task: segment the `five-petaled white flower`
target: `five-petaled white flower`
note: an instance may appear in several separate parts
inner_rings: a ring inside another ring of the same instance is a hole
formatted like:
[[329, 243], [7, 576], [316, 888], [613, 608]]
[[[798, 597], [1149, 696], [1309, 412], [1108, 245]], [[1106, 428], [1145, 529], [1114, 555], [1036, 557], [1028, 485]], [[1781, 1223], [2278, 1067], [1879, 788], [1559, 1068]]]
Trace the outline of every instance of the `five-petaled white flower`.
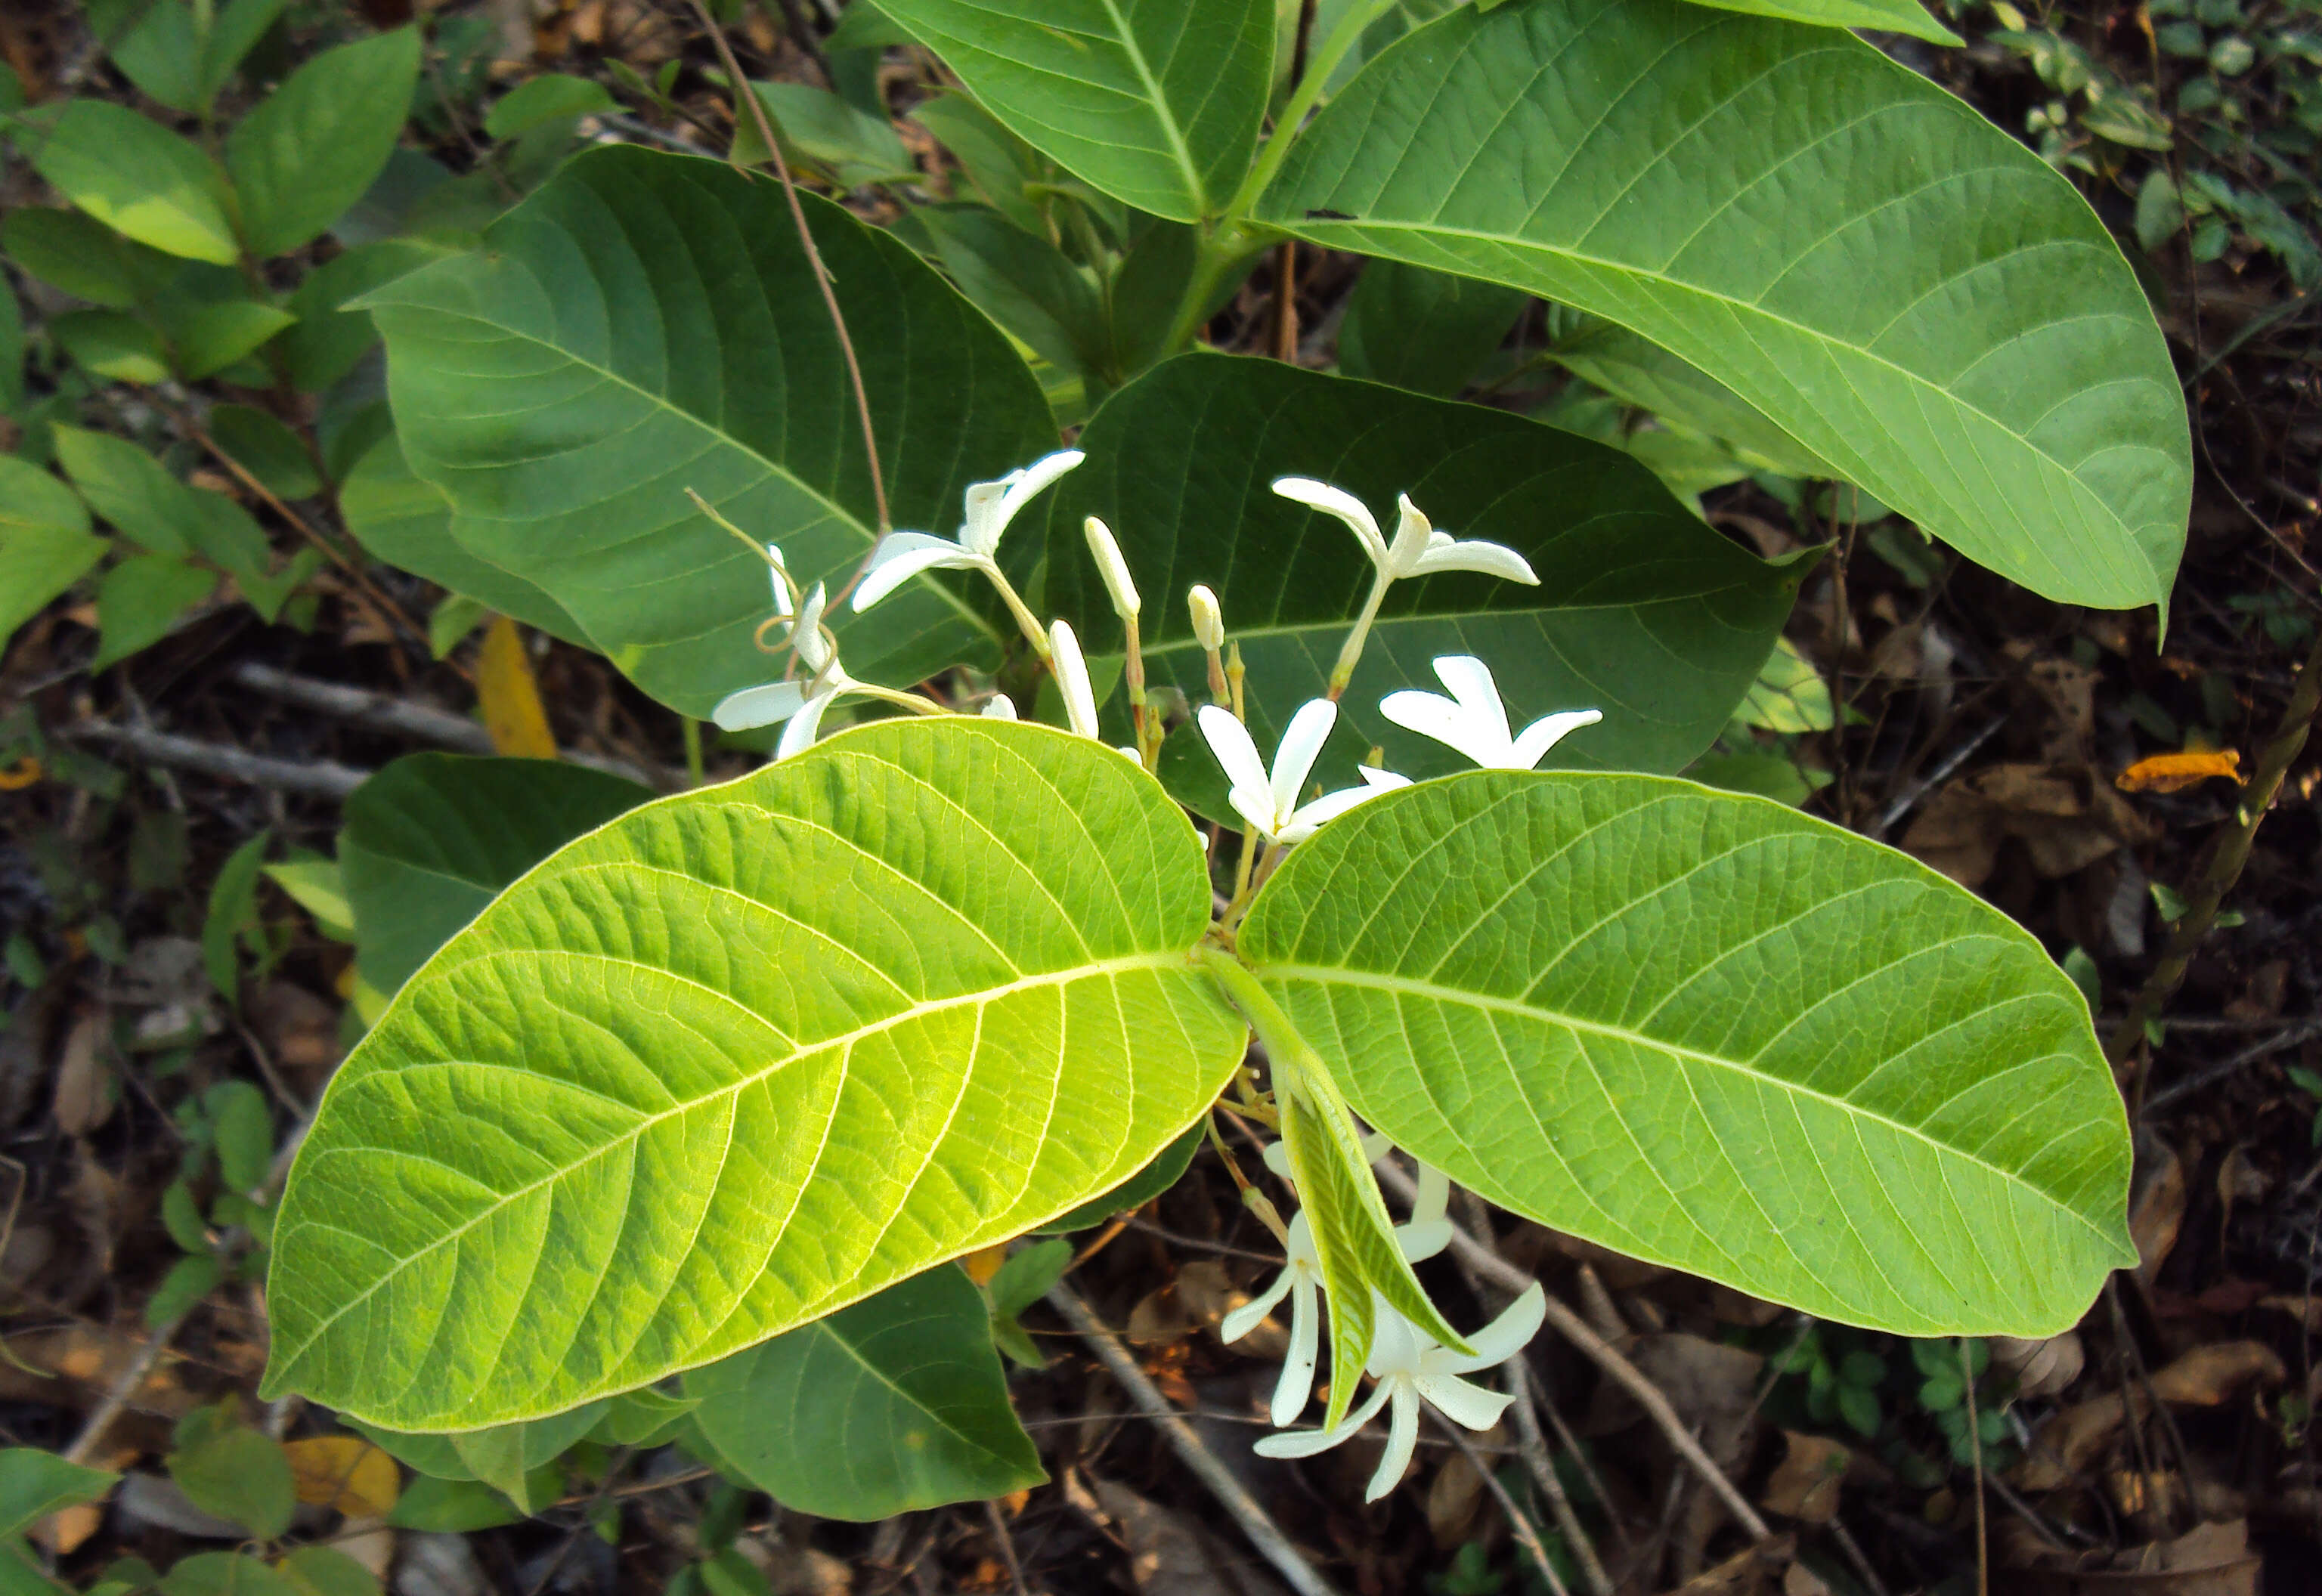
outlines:
[[1571, 731], [1600, 722], [1603, 714], [1595, 709], [1563, 712], [1543, 716], [1512, 736], [1508, 717], [1491, 671], [1478, 658], [1465, 655], [1439, 657], [1432, 663], [1451, 697], [1410, 689], [1393, 693], [1381, 701], [1380, 712], [1393, 723], [1450, 746], [1483, 768], [1531, 771], [1551, 748]]
[[818, 582], [793, 613], [785, 572], [778, 548], [769, 544], [776, 617], [791, 619], [790, 639], [807, 674], [806, 679], [776, 682], [736, 692], [719, 702], [713, 711], [713, 722], [725, 731], [739, 731], [787, 721], [774, 756], [779, 761], [812, 745], [827, 706], [844, 693], [866, 689], [841, 668], [836, 645], [824, 633], [821, 622], [826, 605], [825, 585]]
[[1460, 541], [1435, 529], [1407, 495], [1398, 495], [1399, 522], [1390, 544], [1367, 506], [1349, 493], [1315, 479], [1286, 476], [1271, 483], [1274, 493], [1339, 517], [1353, 531], [1381, 575], [1390, 580], [1453, 570], [1477, 571], [1534, 586], [1539, 579], [1527, 561], [1513, 550], [1483, 540]]
[[1397, 1484], [1412, 1457], [1422, 1400], [1467, 1428], [1482, 1431], [1496, 1423], [1513, 1400], [1459, 1377], [1502, 1363], [1514, 1355], [1537, 1332], [1545, 1317], [1544, 1293], [1536, 1282], [1487, 1327], [1468, 1338], [1476, 1350], [1472, 1355], [1458, 1354], [1439, 1345], [1383, 1301], [1374, 1299], [1377, 1322], [1367, 1370], [1378, 1382], [1369, 1397], [1336, 1428], [1266, 1436], [1254, 1445], [1258, 1455], [1275, 1458], [1303, 1458], [1340, 1444], [1359, 1431], [1384, 1408], [1390, 1408], [1390, 1430], [1385, 1450], [1366, 1491], [1366, 1501], [1378, 1500]]
[[972, 484], [964, 493], [964, 522], [955, 541], [909, 531], [891, 533], [879, 543], [852, 598], [852, 606], [858, 614], [874, 605], [910, 578], [931, 569], [972, 569], [983, 571], [1011, 596], [996, 562], [996, 547], [1011, 521], [1030, 499], [1083, 460], [1083, 451], [1068, 450], [1052, 453], [997, 480]]
[[1270, 773], [1245, 726], [1229, 710], [1214, 705], [1202, 707], [1197, 715], [1201, 731], [1230, 780], [1229, 799], [1238, 813], [1265, 837], [1277, 844], [1294, 844], [1311, 836], [1321, 825], [1384, 790], [1409, 784], [1405, 777], [1364, 766], [1361, 771], [1365, 785], [1328, 794], [1301, 807], [1297, 798], [1337, 719], [1337, 705], [1319, 698], [1303, 706], [1293, 717], [1279, 743]]

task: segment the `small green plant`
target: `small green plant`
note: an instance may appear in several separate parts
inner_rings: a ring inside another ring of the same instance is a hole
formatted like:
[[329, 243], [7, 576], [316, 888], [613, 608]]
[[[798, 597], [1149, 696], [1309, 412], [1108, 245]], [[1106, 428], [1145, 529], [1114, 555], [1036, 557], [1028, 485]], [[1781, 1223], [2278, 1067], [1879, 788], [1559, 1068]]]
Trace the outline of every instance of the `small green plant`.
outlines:
[[2311, 1132], [2312, 1145], [2322, 1148], [2322, 1075], [2300, 1066], [2286, 1066], [2284, 1073], [2290, 1083], [2317, 1104]]

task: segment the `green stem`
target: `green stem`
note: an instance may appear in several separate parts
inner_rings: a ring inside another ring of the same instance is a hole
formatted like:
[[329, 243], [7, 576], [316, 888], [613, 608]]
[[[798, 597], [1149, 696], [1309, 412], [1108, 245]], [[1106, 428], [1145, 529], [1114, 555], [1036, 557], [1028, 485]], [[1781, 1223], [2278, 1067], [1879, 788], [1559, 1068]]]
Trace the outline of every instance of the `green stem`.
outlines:
[[1376, 571], [1368, 598], [1342, 648], [1329, 681], [1327, 698], [1334, 703], [1341, 698], [1349, 683], [1392, 579], [1384, 570]]
[[690, 785], [697, 789], [705, 783], [705, 767], [700, 722], [689, 716], [681, 716], [684, 753]]
[[1039, 659], [1045, 661], [1050, 658], [1051, 649], [1046, 630], [994, 561], [979, 567], [993, 584], [1010, 608]]
[[1245, 216], [1282, 165], [1301, 126], [1320, 98], [1336, 67], [1370, 25], [1395, 5], [1397, 0], [1375, 0], [1372, 5], [1351, 9], [1307, 62], [1305, 72], [1275, 123], [1275, 130], [1248, 174], [1230, 201], [1225, 214], [1230, 220]]
[[1189, 347], [1206, 318], [1203, 313], [1220, 284], [1237, 269], [1246, 266], [1264, 248], [1265, 234], [1230, 219], [1220, 224], [1202, 240], [1197, 258], [1161, 348], [1164, 355], [1178, 353]]
[[1274, 1073], [1273, 1084], [1277, 1102], [1298, 1090], [1300, 1071], [1321, 1072], [1324, 1066], [1319, 1054], [1296, 1029], [1293, 1021], [1254, 974], [1232, 954], [1215, 945], [1204, 944], [1194, 951], [1220, 984], [1232, 1006], [1244, 1016], [1266, 1048]]

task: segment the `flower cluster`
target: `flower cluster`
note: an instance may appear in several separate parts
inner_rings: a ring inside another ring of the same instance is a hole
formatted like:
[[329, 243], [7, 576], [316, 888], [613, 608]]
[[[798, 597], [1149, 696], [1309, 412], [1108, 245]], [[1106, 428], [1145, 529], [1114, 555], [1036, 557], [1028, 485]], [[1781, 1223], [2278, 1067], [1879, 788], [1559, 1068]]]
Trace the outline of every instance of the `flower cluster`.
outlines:
[[[1371, 762], [1358, 765], [1358, 785], [1310, 796], [1310, 777], [1338, 725], [1342, 697], [1389, 588], [1396, 580], [1464, 570], [1536, 585], [1531, 566], [1511, 548], [1440, 533], [1405, 495], [1392, 540], [1352, 494], [1308, 478], [1281, 478], [1273, 492], [1344, 522], [1374, 567], [1370, 590], [1331, 674], [1327, 693], [1292, 714], [1268, 763], [1248, 731], [1239, 646], [1230, 649], [1218, 596], [1199, 585], [1187, 595], [1193, 634], [1206, 656], [1211, 700], [1196, 711], [1198, 729], [1229, 780], [1229, 804], [1248, 826], [1235, 895], [1218, 928], [1229, 938], [1254, 888], [1252, 871], [1356, 807], [1411, 780]], [[1397, 1483], [1412, 1458], [1422, 1403], [1471, 1429], [1495, 1425], [1512, 1399], [1464, 1378], [1513, 1357], [1541, 1325], [1545, 1302], [1536, 1284], [1458, 1352], [1440, 1345], [1373, 1290], [1374, 1336], [1365, 1369], [1376, 1388], [1334, 1427], [1268, 1436], [1256, 1446], [1267, 1457], [1305, 1457], [1345, 1441], [1385, 1411], [1388, 1444], [1367, 1494], [1376, 1500]], [[955, 538], [900, 531], [881, 539], [846, 597], [859, 614], [931, 569], [973, 570], [992, 582], [1056, 680], [1070, 731], [1101, 741], [1096, 697], [1078, 637], [1065, 619], [1042, 625], [1000, 565], [998, 548], [1010, 523], [1033, 498], [1083, 461], [1069, 449], [966, 491], [964, 521]], [[732, 694], [716, 707], [715, 723], [731, 731], [786, 722], [774, 757], [785, 758], [812, 745], [828, 706], [849, 694], [881, 698], [920, 713], [946, 713], [934, 699], [864, 682], [846, 673], [824, 616], [829, 606], [823, 582], [801, 593], [776, 546], [764, 544], [775, 616], [796, 659], [792, 676]], [[1486, 769], [1531, 770], [1568, 734], [1602, 719], [1595, 709], [1551, 714], [1514, 731], [1489, 667], [1472, 655], [1447, 655], [1432, 661], [1445, 694], [1407, 689], [1387, 694], [1377, 707], [1385, 721], [1442, 743]], [[1312, 1400], [1327, 1287], [1310, 1211], [1301, 1207], [1285, 1226], [1258, 1201], [1285, 1247], [1284, 1267], [1264, 1292], [1225, 1317], [1219, 1332], [1229, 1342], [1243, 1339], [1286, 1301], [1291, 1306], [1288, 1352], [1269, 1407], [1275, 1426], [1291, 1426]], [[1156, 771], [1163, 731], [1147, 699], [1138, 631], [1141, 599], [1111, 529], [1092, 515], [1083, 524], [1091, 555], [1128, 639], [1123, 671], [1138, 743], [1118, 752]], [[1406, 1263], [1431, 1258], [1450, 1243], [1447, 1177], [1422, 1165], [1414, 1212], [1394, 1234]], [[997, 691], [983, 702], [983, 716], [1015, 720], [1016, 704]], [[1278, 1143], [1266, 1154], [1267, 1167], [1294, 1190], [1285, 1151]], [[1372, 1163], [1393, 1152], [1382, 1135], [1363, 1143]]]

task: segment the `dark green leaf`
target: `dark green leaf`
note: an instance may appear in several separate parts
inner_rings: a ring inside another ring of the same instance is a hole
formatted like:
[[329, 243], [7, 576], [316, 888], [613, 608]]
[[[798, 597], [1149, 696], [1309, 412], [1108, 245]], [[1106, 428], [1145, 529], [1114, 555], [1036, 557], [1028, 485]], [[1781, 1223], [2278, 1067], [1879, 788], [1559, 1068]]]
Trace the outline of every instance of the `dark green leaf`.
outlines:
[[826, 1517], [868, 1522], [917, 1509], [999, 1496], [1045, 1480], [1037, 1455], [1010, 1407], [983, 1297], [958, 1269], [946, 1263], [833, 1314], [686, 1375], [685, 1391], [702, 1400], [694, 1416], [700, 1433], [727, 1465], [786, 1506]]
[[543, 1473], [601, 1419], [608, 1404], [598, 1400], [545, 1418], [457, 1433], [448, 1437], [454, 1451], [479, 1480], [498, 1490], [527, 1515], [538, 1511], [549, 1499], [541, 1488], [554, 1477]]
[[228, 300], [202, 307], [183, 320], [176, 331], [176, 363], [181, 375], [191, 380], [212, 376], [244, 359], [296, 321], [292, 314], [277, 306], [249, 300]]
[[[752, 86], [784, 146], [786, 157], [795, 163], [800, 159], [831, 176], [842, 188], [851, 189], [873, 182], [918, 179], [919, 171], [887, 118], [860, 110], [828, 91], [809, 85], [790, 82], [754, 82]], [[754, 119], [745, 118], [737, 132], [731, 158], [742, 165], [754, 165], [767, 160]]]
[[0, 222], [0, 249], [28, 274], [69, 295], [112, 309], [128, 309], [175, 267], [171, 258], [126, 238], [79, 210], [32, 205], [17, 207]]
[[213, 1552], [195, 1555], [179, 1560], [160, 1582], [162, 1596], [308, 1596], [307, 1592], [255, 1557], [234, 1553]]
[[530, 79], [512, 89], [493, 105], [484, 121], [484, 131], [492, 139], [510, 139], [544, 123], [618, 108], [617, 103], [608, 90], [594, 80], [559, 73], [548, 73]]
[[1023, 231], [993, 210], [979, 205], [931, 205], [913, 213], [935, 242], [944, 269], [963, 293], [1043, 359], [1065, 371], [1099, 378], [1110, 369], [1110, 337], [1100, 294], [1090, 276], [1046, 239]]
[[111, 1489], [118, 1474], [78, 1465], [51, 1453], [30, 1447], [12, 1447], [0, 1451], [0, 1537], [15, 1537], [61, 1508], [101, 1500]]
[[1960, 46], [1965, 41], [1930, 15], [1918, 0], [1694, 0], [1695, 4], [1832, 28], [1879, 30], [1909, 34], [1941, 45]]
[[50, 474], [12, 456], [0, 455], [0, 650], [4, 650], [15, 630], [91, 570], [105, 552], [106, 541], [89, 534], [88, 512], [72, 490]]
[[131, 315], [103, 310], [69, 312], [51, 318], [47, 330], [71, 360], [96, 378], [145, 386], [167, 380], [170, 373], [167, 346], [160, 333], [147, 320]]
[[343, 878], [356, 925], [360, 967], [370, 984], [390, 995], [448, 938], [468, 924], [495, 895], [561, 845], [649, 799], [653, 794], [631, 781], [571, 764], [545, 761], [425, 753], [395, 760], [349, 797], [338, 849]]
[[519, 1522], [523, 1518], [503, 1493], [475, 1480], [448, 1480], [423, 1474], [405, 1487], [385, 1521], [391, 1527], [434, 1533], [464, 1533]]
[[135, 653], [167, 635], [182, 615], [209, 597], [218, 580], [212, 572], [165, 556], [141, 555], [123, 561], [105, 575], [98, 590], [99, 647], [88, 668], [96, 672]]
[[218, 405], [212, 409], [209, 419], [209, 433], [223, 449], [278, 497], [289, 502], [318, 494], [324, 485], [312, 456], [297, 433], [271, 414], [243, 405]]
[[287, 252], [315, 238], [363, 196], [388, 161], [407, 111], [420, 65], [420, 41], [416, 27], [407, 27], [328, 50], [302, 64], [271, 96], [235, 127], [227, 142], [227, 164], [241, 202], [242, 233], [251, 255], [261, 259]]
[[[954, 157], [974, 196], [1020, 228], [1046, 237], [1045, 211], [1028, 193], [1027, 186], [1051, 178], [1043, 158], [964, 94], [950, 90], [922, 102], [910, 112], [910, 117], [928, 130]], [[860, 7], [850, 7], [846, 14], [855, 15]]]
[[243, 929], [255, 922], [255, 882], [272, 834], [265, 830], [236, 847], [221, 868], [211, 889], [201, 937], [206, 968], [215, 988], [231, 1006], [238, 1005], [240, 980], [238, 939]]
[[444, 251], [421, 241], [395, 239], [352, 247], [306, 276], [288, 303], [298, 322], [280, 340], [279, 347], [292, 382], [304, 392], [321, 393], [340, 381], [379, 339], [369, 312], [341, 310], [341, 305], [443, 256]]
[[277, 1572], [303, 1596], [380, 1596], [381, 1585], [367, 1568], [343, 1553], [326, 1546], [308, 1546], [293, 1550], [278, 1566]]
[[223, 1282], [225, 1269], [221, 1258], [210, 1252], [180, 1257], [173, 1263], [145, 1304], [144, 1314], [148, 1327], [157, 1331], [169, 1325], [197, 1305]]
[[[233, 1190], [248, 1193], [266, 1184], [274, 1152], [272, 1113], [264, 1092], [248, 1081], [230, 1081], [212, 1088], [204, 1099], [214, 1128], [214, 1145], [224, 1184]], [[230, 857], [226, 870], [221, 872], [220, 884], [223, 888], [245, 854], [266, 840], [263, 834]]]
[[241, 1524], [261, 1540], [279, 1537], [288, 1528], [296, 1505], [294, 1476], [281, 1445], [242, 1421], [233, 1398], [216, 1406], [197, 1409], [178, 1425], [177, 1447], [167, 1459], [168, 1471], [189, 1500], [203, 1511]]
[[1792, 477], [1829, 478], [1831, 469], [1716, 379], [1614, 322], [1590, 319], [1584, 326], [1559, 340], [1550, 351], [1559, 362], [1590, 384], [1681, 429], [1723, 444], [1749, 466]]
[[1457, 394], [1503, 341], [1528, 300], [1521, 290], [1385, 259], [1367, 264], [1349, 299], [1339, 344], [1340, 369], [1346, 374], [1447, 397]]

